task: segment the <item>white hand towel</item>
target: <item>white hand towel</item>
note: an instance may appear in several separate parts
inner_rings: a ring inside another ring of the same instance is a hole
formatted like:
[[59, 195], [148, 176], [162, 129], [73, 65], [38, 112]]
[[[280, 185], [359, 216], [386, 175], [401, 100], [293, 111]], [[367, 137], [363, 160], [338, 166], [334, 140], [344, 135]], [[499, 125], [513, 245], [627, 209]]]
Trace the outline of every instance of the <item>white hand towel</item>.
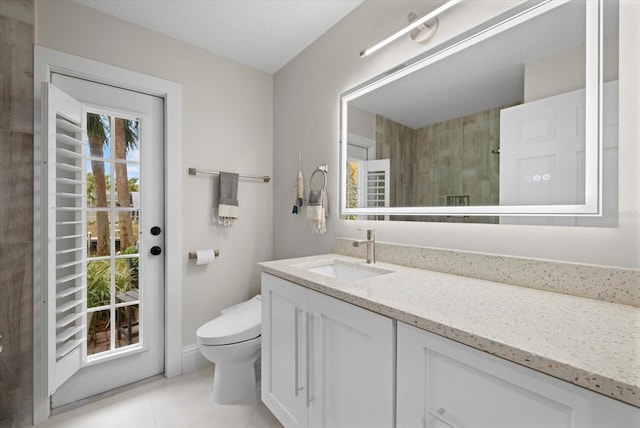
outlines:
[[326, 219], [328, 216], [328, 197], [325, 189], [319, 190], [311, 190], [309, 193], [309, 197], [307, 207], [307, 218], [311, 224], [312, 232], [318, 234], [322, 234], [326, 232]]

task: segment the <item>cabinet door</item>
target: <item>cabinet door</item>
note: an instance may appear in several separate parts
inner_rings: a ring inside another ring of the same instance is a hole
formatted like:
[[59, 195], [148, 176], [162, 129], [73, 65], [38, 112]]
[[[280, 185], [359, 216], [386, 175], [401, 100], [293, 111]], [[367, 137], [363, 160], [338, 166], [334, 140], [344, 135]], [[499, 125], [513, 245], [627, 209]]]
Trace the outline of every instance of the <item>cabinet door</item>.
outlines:
[[262, 272], [262, 319], [261, 398], [264, 403], [285, 427], [307, 427], [307, 411], [304, 386], [306, 377], [305, 338], [304, 338], [307, 289]]
[[314, 427], [348, 428], [359, 427], [392, 427], [394, 423], [394, 402], [393, 398], [394, 384], [394, 321], [390, 319], [358, 307], [309, 290], [308, 299], [308, 308], [311, 317], [308, 334], [310, 349], [309, 371], [311, 375], [309, 390], [309, 426]]
[[587, 428], [640, 426], [638, 409], [546, 375], [458, 343], [402, 323], [398, 323], [397, 360], [397, 427], [458, 428], [480, 427], [501, 428], [540, 427]]

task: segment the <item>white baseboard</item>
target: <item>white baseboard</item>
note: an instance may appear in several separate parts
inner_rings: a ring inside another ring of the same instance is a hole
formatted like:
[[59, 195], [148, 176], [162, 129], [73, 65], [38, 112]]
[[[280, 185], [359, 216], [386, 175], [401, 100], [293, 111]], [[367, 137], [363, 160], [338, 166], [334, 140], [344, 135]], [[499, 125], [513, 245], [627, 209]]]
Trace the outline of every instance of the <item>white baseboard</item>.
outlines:
[[182, 352], [182, 372], [183, 374], [198, 370], [203, 368], [212, 363], [207, 360], [201, 353], [198, 347], [198, 343], [190, 345], [184, 346]]

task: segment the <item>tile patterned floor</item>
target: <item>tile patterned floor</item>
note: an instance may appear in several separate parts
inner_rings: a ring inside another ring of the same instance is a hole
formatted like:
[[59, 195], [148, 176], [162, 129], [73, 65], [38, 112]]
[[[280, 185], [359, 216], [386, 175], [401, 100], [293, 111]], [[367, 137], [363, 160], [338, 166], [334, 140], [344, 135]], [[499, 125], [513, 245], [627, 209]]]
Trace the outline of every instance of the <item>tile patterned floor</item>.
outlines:
[[175, 428], [280, 428], [281, 425], [258, 398], [253, 397], [233, 405], [218, 405], [212, 401], [213, 365], [212, 366], [171, 379], [162, 379], [118, 394], [55, 416], [36, 427], [42, 428]]

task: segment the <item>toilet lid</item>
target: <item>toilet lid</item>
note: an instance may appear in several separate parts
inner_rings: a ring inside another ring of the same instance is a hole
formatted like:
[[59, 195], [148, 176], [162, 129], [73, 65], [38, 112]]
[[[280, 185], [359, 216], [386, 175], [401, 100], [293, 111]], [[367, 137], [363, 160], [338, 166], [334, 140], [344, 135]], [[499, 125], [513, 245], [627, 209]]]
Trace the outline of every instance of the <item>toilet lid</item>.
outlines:
[[261, 303], [260, 296], [257, 296], [235, 307], [227, 312], [201, 326], [196, 332], [198, 343], [204, 345], [225, 345], [244, 341], [258, 337], [261, 333]]

